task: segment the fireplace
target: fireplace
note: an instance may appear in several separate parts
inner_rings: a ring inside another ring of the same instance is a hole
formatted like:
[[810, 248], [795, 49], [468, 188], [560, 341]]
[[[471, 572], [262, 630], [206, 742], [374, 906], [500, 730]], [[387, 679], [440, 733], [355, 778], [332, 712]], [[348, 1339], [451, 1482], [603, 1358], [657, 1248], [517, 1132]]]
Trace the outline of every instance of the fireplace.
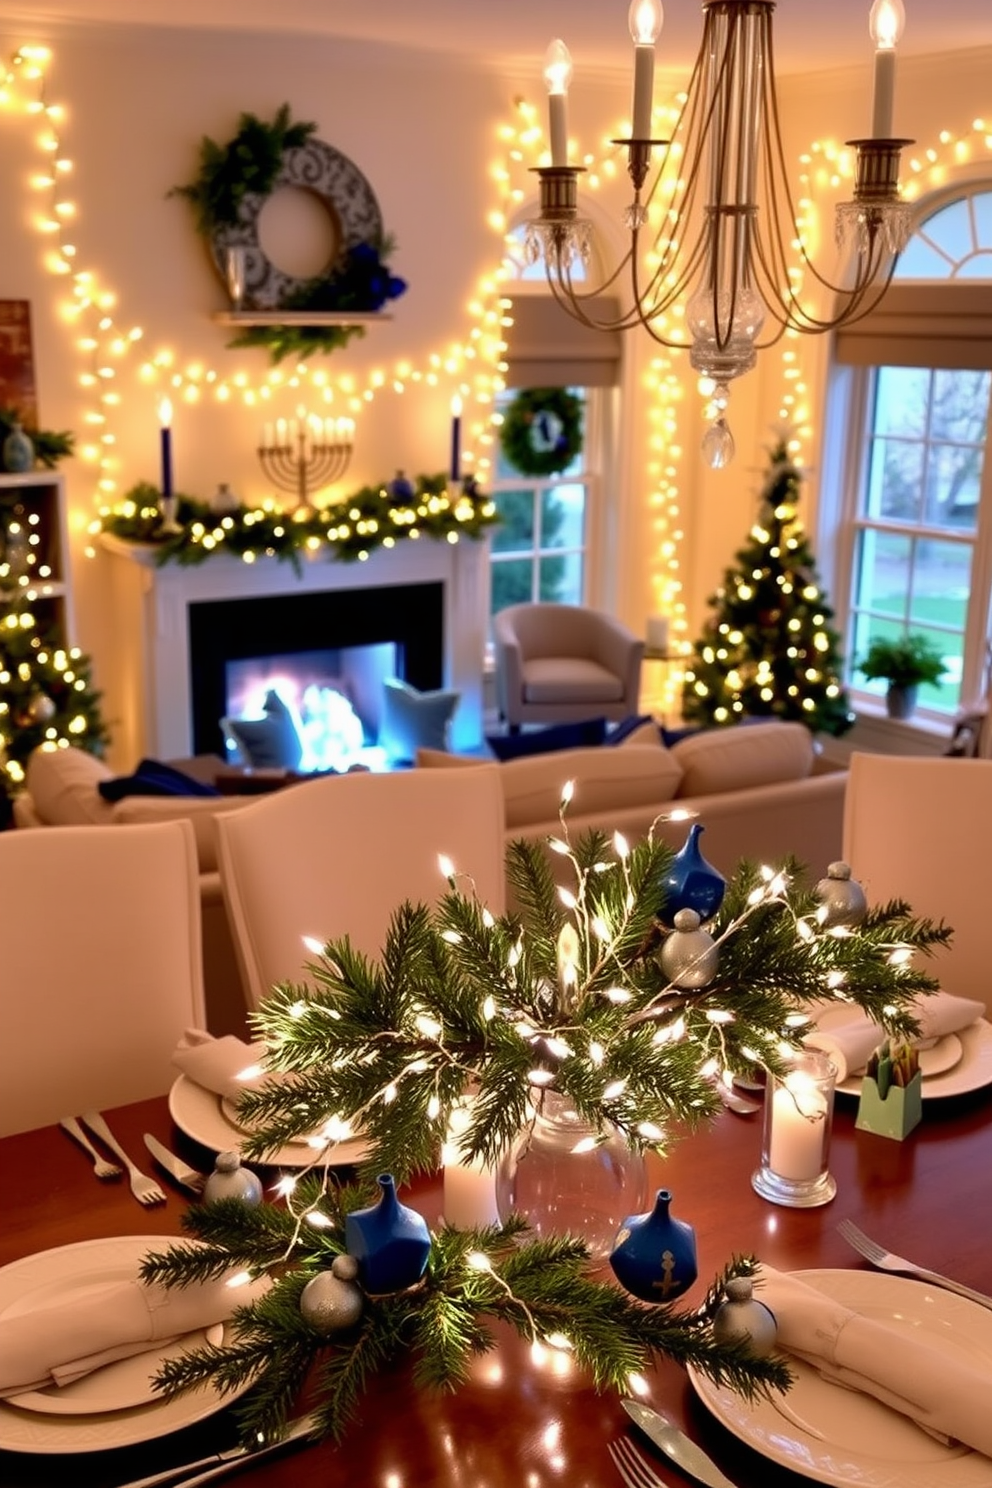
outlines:
[[[246, 704], [257, 712], [258, 694], [279, 681], [302, 694], [309, 687], [333, 688], [335, 681], [365, 727], [366, 743], [375, 744], [381, 710], [382, 685], [386, 675], [399, 677], [421, 690], [440, 688], [443, 682], [444, 620], [444, 586], [438, 582], [192, 603], [188, 610], [193, 747], [194, 753], [224, 753], [220, 718], [240, 713]], [[284, 700], [299, 709], [299, 700], [284, 695]], [[310, 768], [330, 767], [327, 760]]]
[[421, 690], [444, 687], [459, 691], [460, 700], [452, 721], [451, 746], [461, 751], [478, 749], [483, 736], [482, 678], [489, 593], [488, 543], [464, 539], [456, 544], [421, 539], [374, 552], [362, 563], [347, 563], [318, 556], [304, 560], [301, 573], [271, 557], [248, 564], [233, 556], [215, 556], [198, 566], [156, 565], [153, 550], [105, 535], [101, 539], [114, 606], [117, 642], [111, 667], [100, 678], [108, 718], [113, 719], [114, 759], [129, 769], [143, 756], [171, 759], [221, 751], [220, 720], [228, 703], [225, 662], [388, 643], [395, 648], [395, 674]]

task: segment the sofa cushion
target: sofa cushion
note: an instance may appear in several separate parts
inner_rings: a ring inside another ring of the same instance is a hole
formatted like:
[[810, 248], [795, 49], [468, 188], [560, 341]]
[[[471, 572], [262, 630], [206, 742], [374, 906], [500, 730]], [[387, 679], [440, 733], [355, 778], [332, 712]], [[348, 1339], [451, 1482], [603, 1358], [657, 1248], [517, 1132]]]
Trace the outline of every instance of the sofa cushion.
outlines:
[[119, 824], [148, 823], [183, 819], [191, 822], [195, 835], [199, 870], [201, 874], [215, 872], [218, 866], [214, 822], [217, 814], [242, 808], [258, 798], [250, 796], [223, 796], [218, 794], [213, 797], [130, 796], [119, 801], [112, 807], [112, 821]]
[[116, 802], [130, 796], [205, 797], [217, 797], [220, 793], [215, 787], [205, 783], [165, 763], [152, 759], [142, 759], [133, 775], [99, 781], [98, 788], [100, 795], [107, 801]]
[[296, 769], [302, 757], [302, 742], [290, 709], [274, 689], [270, 689], [265, 696], [262, 719], [224, 717], [221, 721], [221, 727], [226, 736], [232, 739], [244, 761], [254, 768], [273, 768]]
[[544, 822], [551, 823], [558, 817], [562, 790], [566, 781], [573, 780], [574, 789], [569, 814], [574, 817], [608, 813], [630, 807], [661, 805], [675, 797], [682, 772], [672, 756], [659, 747], [657, 751], [644, 749], [615, 750], [581, 748], [507, 762], [501, 769], [507, 830], [511, 831]]
[[682, 776], [677, 795], [682, 797], [711, 795], [807, 778], [811, 771], [815, 752], [811, 732], [798, 722], [770, 721], [758, 727], [729, 726], [695, 733], [672, 746], [670, 754], [680, 764]]
[[619, 702], [623, 697], [623, 680], [596, 661], [567, 656], [550, 658], [537, 658], [523, 662], [523, 698], [525, 703], [556, 704], [590, 703], [594, 708], [597, 703]]
[[577, 722], [562, 723], [542, 728], [524, 730], [516, 734], [487, 736], [487, 742], [494, 756], [501, 761], [577, 747], [593, 747], [606, 743], [606, 718], [599, 717]]
[[457, 690], [443, 689], [421, 691], [398, 678], [385, 678], [383, 686], [383, 707], [378, 740], [391, 761], [399, 763], [413, 763], [419, 748], [446, 749], [451, 721], [460, 700], [460, 694]]
[[614, 746], [619, 748], [651, 746], [656, 747], [665, 747], [665, 742], [661, 728], [652, 717], [637, 720], [637, 725], [618, 739], [608, 736], [606, 742], [608, 746]]
[[607, 746], [616, 747], [627, 743], [632, 740], [637, 743], [655, 742], [661, 738], [659, 728], [651, 714], [637, 714], [620, 721], [608, 729], [604, 742]]
[[111, 823], [111, 806], [101, 798], [97, 785], [114, 777], [110, 768], [95, 756], [79, 748], [67, 747], [53, 749], [37, 748], [29, 757], [26, 769], [26, 787], [33, 801], [38, 816], [45, 825], [105, 825]]

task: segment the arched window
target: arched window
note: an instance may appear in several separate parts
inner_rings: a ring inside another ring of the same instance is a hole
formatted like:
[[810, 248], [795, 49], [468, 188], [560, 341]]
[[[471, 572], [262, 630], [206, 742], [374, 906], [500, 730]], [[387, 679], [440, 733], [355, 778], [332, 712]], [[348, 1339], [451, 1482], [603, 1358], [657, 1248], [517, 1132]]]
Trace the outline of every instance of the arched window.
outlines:
[[992, 469], [988, 460], [992, 358], [992, 188], [986, 182], [948, 192], [924, 206], [915, 232], [899, 261], [892, 287], [872, 314], [838, 334], [824, 455], [823, 538], [839, 516], [834, 590], [838, 616], [846, 621], [849, 680], [855, 696], [885, 691], [885, 682], [866, 682], [857, 669], [872, 639], [922, 633], [938, 648], [947, 669], [942, 683], [920, 688], [921, 713], [935, 721], [985, 693], [992, 570]]

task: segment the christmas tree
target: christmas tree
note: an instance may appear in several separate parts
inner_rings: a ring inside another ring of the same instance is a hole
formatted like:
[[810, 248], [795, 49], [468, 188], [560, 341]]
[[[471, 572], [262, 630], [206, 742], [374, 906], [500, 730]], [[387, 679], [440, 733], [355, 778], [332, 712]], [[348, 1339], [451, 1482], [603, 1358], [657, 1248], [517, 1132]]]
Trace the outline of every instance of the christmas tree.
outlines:
[[803, 473], [790, 458], [784, 437], [770, 451], [770, 465], [761, 493], [759, 513], [745, 544], [736, 554], [736, 567], [726, 569], [723, 584], [709, 600], [712, 611], [687, 667], [683, 689], [683, 717], [688, 721], [716, 725], [733, 724], [745, 717], [772, 717], [803, 722], [813, 733], [843, 734], [854, 722], [841, 678], [843, 668], [839, 634], [831, 627], [833, 613], [822, 590], [811, 549], [797, 515]]
[[28, 605], [11, 607], [0, 621], [0, 816], [7, 815], [10, 800], [23, 788], [26, 759], [36, 747], [79, 747], [99, 755], [109, 739], [99, 711], [99, 695], [91, 688], [89, 659], [77, 647], [67, 648], [57, 630], [39, 621]]

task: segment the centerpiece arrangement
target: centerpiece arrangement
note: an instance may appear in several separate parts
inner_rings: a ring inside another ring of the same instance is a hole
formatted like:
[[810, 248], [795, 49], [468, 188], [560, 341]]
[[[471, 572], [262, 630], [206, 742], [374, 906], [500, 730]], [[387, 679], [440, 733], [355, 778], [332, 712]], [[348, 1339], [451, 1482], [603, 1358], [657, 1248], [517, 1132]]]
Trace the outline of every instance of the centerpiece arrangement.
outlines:
[[[856, 1005], [896, 1036], [913, 1033], [912, 1001], [937, 989], [913, 958], [947, 943], [951, 932], [896, 901], [849, 916], [792, 861], [777, 869], [742, 863], [704, 925], [690, 904], [696, 887], [668, 846], [653, 835], [631, 847], [620, 834], [568, 837], [566, 786], [554, 852], [570, 870], [560, 887], [540, 846], [517, 841], [508, 849], [507, 870], [516, 911], [496, 917], [446, 860], [447, 891], [435, 909], [407, 902], [396, 909], [378, 962], [359, 954], [346, 938], [327, 943], [298, 984], [279, 985], [254, 1015], [272, 1077], [240, 1098], [245, 1155], [259, 1159], [290, 1138], [308, 1137], [315, 1149], [312, 1169], [283, 1187], [284, 1204], [249, 1206], [232, 1199], [192, 1209], [185, 1222], [195, 1242], [145, 1260], [145, 1277], [178, 1285], [239, 1269], [274, 1278], [267, 1295], [242, 1311], [231, 1346], [199, 1349], [164, 1366], [159, 1383], [172, 1392], [205, 1383], [250, 1387], [238, 1406], [247, 1441], [278, 1437], [305, 1379], [311, 1378], [323, 1427], [340, 1435], [371, 1372], [409, 1353], [419, 1382], [453, 1389], [466, 1379], [471, 1356], [493, 1345], [485, 1318], [504, 1319], [535, 1344], [571, 1350], [599, 1387], [623, 1388], [657, 1351], [747, 1394], [788, 1386], [785, 1363], [712, 1326], [729, 1281], [754, 1274], [754, 1258], [732, 1257], [698, 1309], [640, 1301], [594, 1276], [584, 1236], [543, 1231], [540, 1215], [505, 1213], [499, 1226], [424, 1231], [412, 1271], [401, 1265], [385, 1284], [369, 1249], [377, 1210], [360, 1209], [376, 1191], [435, 1167], [457, 1109], [460, 1154], [496, 1166], [554, 1101], [572, 1117], [574, 1162], [618, 1137], [632, 1153], [663, 1149], [720, 1110], [719, 1082], [736, 1072], [779, 1071], [824, 1002]], [[368, 1143], [356, 1188], [338, 1187], [328, 1167], [336, 1143], [358, 1132]]]

